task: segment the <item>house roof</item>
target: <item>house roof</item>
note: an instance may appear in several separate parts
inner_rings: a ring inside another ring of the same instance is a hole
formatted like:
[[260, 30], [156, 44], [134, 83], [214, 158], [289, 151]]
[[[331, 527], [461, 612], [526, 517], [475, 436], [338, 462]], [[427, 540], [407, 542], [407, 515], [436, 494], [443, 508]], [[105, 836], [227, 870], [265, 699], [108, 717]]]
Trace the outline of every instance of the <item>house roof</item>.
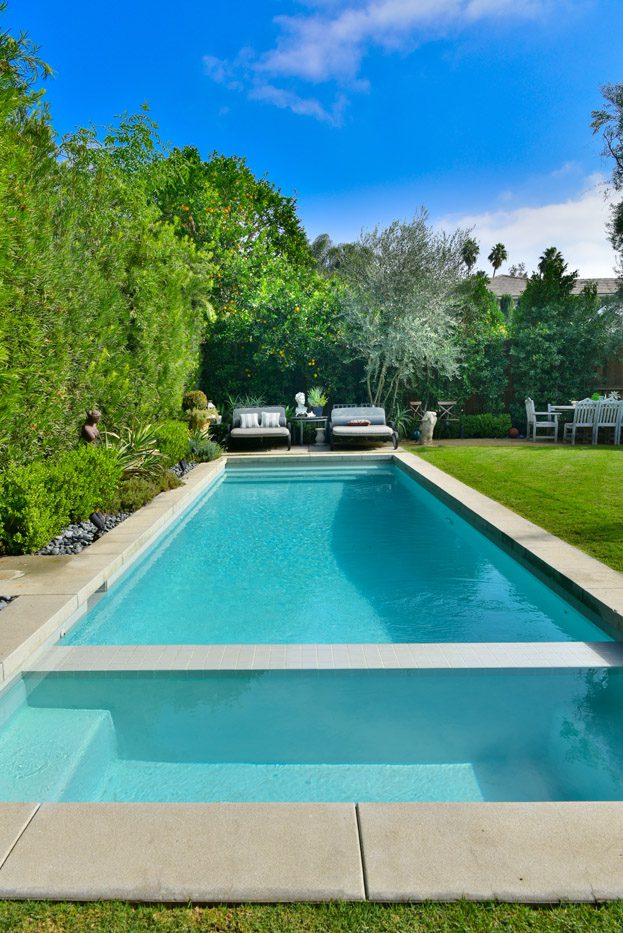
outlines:
[[[500, 275], [489, 280], [489, 290], [499, 298], [505, 295], [509, 295], [517, 301], [527, 286], [528, 279], [516, 276]], [[598, 296], [603, 297], [614, 295], [618, 290], [621, 284], [620, 280], [616, 278], [592, 278], [577, 279], [573, 289], [573, 294], [579, 294], [587, 283], [596, 282]]]

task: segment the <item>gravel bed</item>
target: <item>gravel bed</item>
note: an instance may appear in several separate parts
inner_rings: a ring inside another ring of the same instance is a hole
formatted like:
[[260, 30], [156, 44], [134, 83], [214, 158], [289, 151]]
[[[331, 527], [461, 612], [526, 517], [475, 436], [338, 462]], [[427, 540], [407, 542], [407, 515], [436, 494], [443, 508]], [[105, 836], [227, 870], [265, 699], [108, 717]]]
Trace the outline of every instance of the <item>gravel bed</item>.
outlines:
[[123, 522], [131, 513], [123, 512], [113, 515], [104, 515], [99, 512], [105, 523], [105, 527], [101, 531], [89, 520], [78, 523], [71, 524], [35, 554], [42, 555], [71, 555], [79, 553], [104, 534]]

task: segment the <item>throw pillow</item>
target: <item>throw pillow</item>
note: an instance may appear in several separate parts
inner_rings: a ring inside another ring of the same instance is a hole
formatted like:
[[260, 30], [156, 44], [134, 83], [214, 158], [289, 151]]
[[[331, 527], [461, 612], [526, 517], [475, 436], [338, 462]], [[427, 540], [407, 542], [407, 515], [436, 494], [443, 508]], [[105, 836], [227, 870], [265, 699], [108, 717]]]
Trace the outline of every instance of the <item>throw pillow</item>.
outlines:
[[371, 426], [371, 421], [364, 419], [354, 419], [348, 422], [348, 426]]
[[262, 411], [261, 416], [261, 426], [267, 428], [276, 428], [280, 426], [280, 416], [279, 412], [268, 412]]
[[260, 426], [258, 418], [258, 414], [254, 412], [255, 413], [241, 413], [240, 416], [241, 423], [240, 424], [241, 428], [259, 428]]

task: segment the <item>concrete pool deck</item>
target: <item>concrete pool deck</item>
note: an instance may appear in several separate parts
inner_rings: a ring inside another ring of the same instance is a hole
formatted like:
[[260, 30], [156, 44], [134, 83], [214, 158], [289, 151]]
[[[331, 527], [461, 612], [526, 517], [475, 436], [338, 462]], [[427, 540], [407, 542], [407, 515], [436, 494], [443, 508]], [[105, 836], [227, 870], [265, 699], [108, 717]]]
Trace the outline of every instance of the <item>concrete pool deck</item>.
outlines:
[[[106, 897], [145, 901], [408, 900], [498, 899], [530, 902], [597, 901], [623, 897], [623, 802], [515, 803], [354, 803], [340, 804], [76, 804], [0, 803], [0, 897], [92, 900]], [[182, 487], [162, 495], [76, 557], [0, 557], [0, 591], [20, 597], [0, 612], [0, 687], [23, 670], [229, 670], [279, 668], [623, 667], [623, 642], [511, 643], [452, 645], [215, 645], [66, 647], [53, 644], [86, 610], [90, 597], [106, 589], [224, 472], [225, 460], [196, 467]], [[613, 630], [623, 630], [623, 576], [410, 453], [389, 451], [317, 452], [248, 454], [228, 459], [233, 470], [264, 462], [378, 460], [395, 462], [569, 599], [586, 607]]]
[[623, 897], [623, 803], [311, 804], [31, 804], [0, 804], [0, 898], [82, 900], [118, 899], [158, 902], [258, 902], [340, 900], [407, 901], [470, 899], [549, 903], [565, 900], [596, 902]]

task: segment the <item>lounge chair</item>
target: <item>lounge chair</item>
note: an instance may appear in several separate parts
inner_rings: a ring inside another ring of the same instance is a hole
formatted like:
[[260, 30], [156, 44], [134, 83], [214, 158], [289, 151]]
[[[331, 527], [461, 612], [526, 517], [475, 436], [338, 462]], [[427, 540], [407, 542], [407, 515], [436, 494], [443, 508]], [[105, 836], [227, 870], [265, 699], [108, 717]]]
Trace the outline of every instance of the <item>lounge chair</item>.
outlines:
[[[283, 440], [287, 442], [287, 449], [291, 450], [291, 436], [287, 425], [285, 408], [281, 406], [264, 406], [252, 408], [236, 408], [233, 412], [232, 425], [228, 436], [229, 440]], [[264, 423], [269, 419], [263, 417], [263, 413], [268, 414], [278, 415], [278, 426], [268, 426]], [[242, 426], [245, 420], [253, 422], [250, 426]], [[244, 419], [242, 415], [255, 416], [249, 419]]]
[[395, 450], [398, 445], [398, 435], [393, 425], [386, 422], [385, 411], [382, 407], [370, 406], [335, 405], [332, 410], [329, 421], [330, 443], [332, 451], [335, 444], [348, 439], [354, 439], [383, 442], [391, 441]]

